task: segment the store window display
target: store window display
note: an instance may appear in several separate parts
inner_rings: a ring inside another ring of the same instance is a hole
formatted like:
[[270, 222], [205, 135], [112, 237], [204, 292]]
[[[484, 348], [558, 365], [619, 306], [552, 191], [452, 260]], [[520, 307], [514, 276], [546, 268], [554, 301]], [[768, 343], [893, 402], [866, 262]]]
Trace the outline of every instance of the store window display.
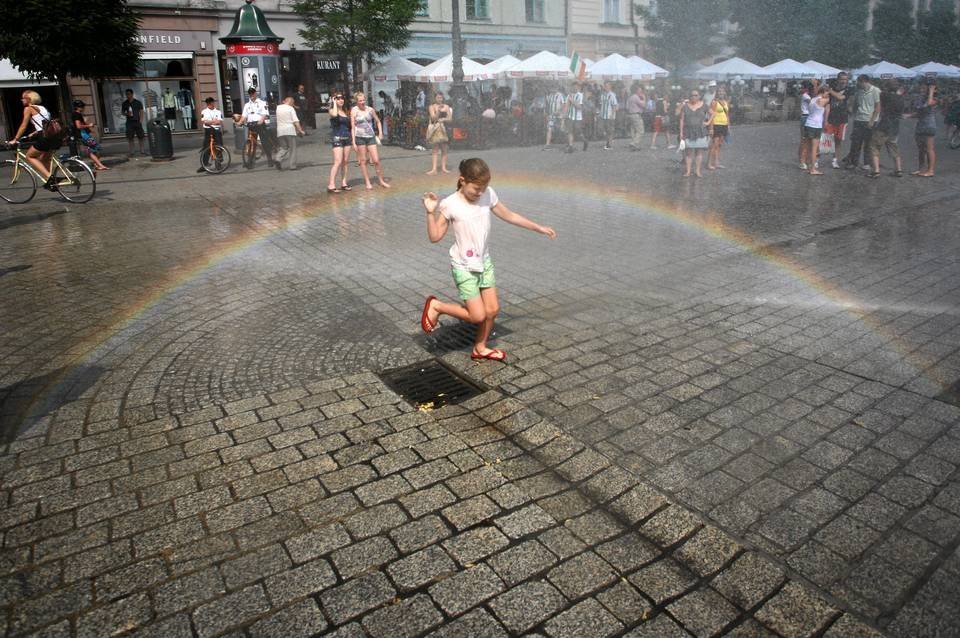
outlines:
[[[143, 77], [100, 81], [99, 91], [103, 106], [104, 119], [103, 126], [104, 133], [124, 133], [124, 120], [121, 105], [125, 98], [125, 90], [130, 89], [141, 98], [144, 106], [145, 123], [157, 120], [163, 121], [174, 131], [196, 129], [193, 61], [186, 59], [171, 60], [151, 59], [141, 61], [140, 73]], [[184, 75], [190, 77], [176, 77]]]

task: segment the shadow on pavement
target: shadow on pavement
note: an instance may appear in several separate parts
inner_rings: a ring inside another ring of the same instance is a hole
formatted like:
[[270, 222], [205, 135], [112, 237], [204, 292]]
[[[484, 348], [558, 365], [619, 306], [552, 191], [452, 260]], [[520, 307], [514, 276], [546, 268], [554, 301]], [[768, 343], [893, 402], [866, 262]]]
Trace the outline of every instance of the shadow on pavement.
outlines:
[[[104, 373], [105, 369], [97, 366], [74, 368], [61, 368], [40, 376], [32, 377], [6, 387], [0, 388], [0, 443], [8, 443], [16, 439], [19, 434], [65, 404], [82, 396]], [[63, 391], [55, 391], [61, 387]]]
[[66, 210], [55, 211], [33, 214], [16, 216], [8, 219], [0, 219], [0, 230], [38, 222], [57, 216], [65, 214], [69, 211]]
[[32, 264], [23, 264], [4, 268], [0, 268], [0, 278], [8, 274], [25, 271], [33, 267]]

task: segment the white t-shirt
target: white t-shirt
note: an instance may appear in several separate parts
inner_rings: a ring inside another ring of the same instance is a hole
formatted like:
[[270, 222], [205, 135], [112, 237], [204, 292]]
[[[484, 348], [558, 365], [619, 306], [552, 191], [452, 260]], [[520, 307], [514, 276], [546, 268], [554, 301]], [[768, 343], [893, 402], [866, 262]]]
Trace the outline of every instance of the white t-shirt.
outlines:
[[491, 209], [500, 201], [493, 189], [488, 187], [474, 204], [469, 202], [457, 191], [441, 201], [438, 209], [451, 225], [456, 243], [450, 248], [451, 265], [455, 268], [475, 272], [482, 272], [484, 268], [484, 259], [488, 257], [488, 241], [491, 224]]
[[205, 108], [201, 112], [201, 116], [200, 118], [204, 128], [221, 129], [221, 124], [207, 124], [207, 121], [222, 120], [222, 112], [218, 109]]
[[299, 121], [294, 107], [286, 104], [279, 104], [276, 109], [277, 131], [277, 136], [295, 136], [297, 133], [294, 123]]
[[262, 99], [258, 98], [253, 101], [248, 100], [245, 104], [242, 113], [241, 121], [248, 123], [258, 123], [261, 116], [264, 116], [264, 123], [268, 122], [269, 113], [267, 105]]

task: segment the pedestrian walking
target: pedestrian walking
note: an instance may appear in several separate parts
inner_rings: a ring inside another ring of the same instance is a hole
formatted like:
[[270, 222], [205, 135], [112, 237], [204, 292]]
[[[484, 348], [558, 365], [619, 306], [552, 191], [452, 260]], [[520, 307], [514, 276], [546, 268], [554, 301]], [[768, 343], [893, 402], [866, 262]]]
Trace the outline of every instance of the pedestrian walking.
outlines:
[[634, 151], [640, 150], [643, 142], [642, 138], [645, 132], [643, 117], [646, 110], [647, 100], [641, 85], [637, 85], [632, 93], [626, 101], [626, 108], [629, 120], [631, 132], [631, 136], [630, 149]]
[[665, 129], [667, 125], [667, 103], [665, 97], [655, 92], [653, 100], [653, 116], [652, 127], [651, 150], [657, 150], [657, 138], [662, 132], [669, 145], [669, 135]]
[[449, 135], [445, 125], [453, 121], [453, 109], [444, 103], [444, 95], [439, 91], [435, 94], [434, 103], [429, 106], [428, 113], [430, 123], [427, 130], [427, 141], [432, 147], [431, 157], [432, 161], [432, 168], [425, 173], [429, 175], [436, 175], [438, 170], [438, 156], [440, 161], [440, 170], [445, 174], [450, 172], [447, 167], [449, 144]]
[[810, 162], [808, 171], [810, 175], [823, 175], [818, 166], [818, 156], [821, 140], [821, 136], [824, 132], [826, 123], [829, 119], [829, 112], [832, 107], [831, 90], [828, 85], [824, 84], [818, 87], [817, 96], [809, 101], [809, 112], [805, 124], [804, 134], [809, 147], [808, 155]]
[[935, 173], [936, 163], [935, 143], [936, 125], [935, 109], [937, 104], [935, 79], [930, 78], [927, 81], [917, 105], [915, 116], [918, 120], [915, 132], [915, 140], [918, 151], [918, 170], [911, 174], [920, 177], [933, 177]]
[[801, 81], [800, 110], [800, 138], [798, 152], [799, 166], [801, 170], [808, 170], [807, 162], [810, 146], [805, 131], [806, 123], [809, 113], [809, 105], [815, 94], [814, 86], [812, 82], [808, 80]]
[[612, 88], [612, 84], [608, 82], [604, 84], [604, 90], [600, 98], [599, 113], [598, 113], [601, 125], [601, 131], [605, 138], [605, 145], [602, 150], [612, 150], [612, 144], [615, 132], [616, 116], [619, 107], [619, 103], [617, 97]]
[[562, 134], [564, 118], [564, 110], [567, 100], [567, 96], [563, 93], [561, 85], [558, 85], [545, 101], [546, 131], [545, 149], [550, 147], [554, 132], [558, 137]]
[[730, 109], [725, 87], [721, 86], [716, 89], [715, 96], [711, 104], [709, 117], [710, 127], [710, 146], [707, 165], [708, 170], [713, 170], [726, 168], [720, 162], [721, 148], [729, 135], [729, 113]]
[[[338, 91], [333, 97], [328, 110], [330, 121], [333, 164], [330, 169], [327, 193], [335, 193], [352, 190], [348, 183], [349, 152], [352, 146], [351, 127], [351, 118], [344, 105], [345, 96]], [[342, 170], [341, 185], [337, 187], [337, 179]]]
[[854, 89], [848, 86], [848, 73], [840, 71], [830, 86], [830, 106], [827, 120], [823, 126], [823, 133], [833, 136], [834, 142], [832, 168], [837, 169], [841, 168], [837, 158], [840, 152], [842, 143], [845, 138], [846, 124], [849, 116], [848, 110], [853, 101]]
[[695, 157], [695, 175], [702, 178], [701, 169], [703, 158], [703, 151], [708, 148], [708, 135], [706, 123], [709, 119], [705, 104], [702, 100], [699, 91], [695, 89], [691, 91], [689, 99], [683, 103], [680, 112], [680, 136], [684, 145], [685, 177], [690, 177], [692, 165]]
[[854, 95], [853, 110], [853, 129], [850, 137], [851, 143], [848, 154], [844, 159], [844, 165], [849, 169], [861, 167], [865, 170], [869, 170], [868, 160], [870, 135], [879, 115], [880, 103], [880, 91], [878, 87], [874, 86], [869, 75], [860, 75], [857, 79], [857, 89]]
[[304, 136], [305, 132], [298, 117], [295, 106], [295, 100], [294, 96], [287, 96], [276, 108], [277, 128], [277, 134], [280, 145], [284, 153], [278, 153], [277, 170], [285, 169], [292, 170], [297, 170], [297, 148], [298, 136]]
[[880, 98], [880, 113], [878, 121], [870, 136], [869, 147], [872, 169], [867, 177], [876, 178], [880, 177], [880, 149], [885, 146], [895, 164], [895, 169], [892, 175], [896, 177], [902, 177], [902, 165], [898, 142], [899, 128], [904, 109], [904, 102], [898, 81], [890, 79], [884, 83]]
[[75, 140], [77, 141], [78, 153], [86, 153], [90, 158], [94, 164], [94, 169], [98, 171], [110, 170], [101, 160], [99, 156], [102, 152], [102, 148], [94, 135], [96, 129], [96, 125], [91, 123], [87, 123], [84, 115], [85, 103], [81, 100], [75, 100], [73, 103], [73, 109], [71, 117], [71, 124], [73, 128]]
[[124, 116], [125, 120], [125, 132], [129, 148], [128, 157], [133, 157], [134, 147], [133, 140], [135, 136], [138, 140], [139, 148], [139, 153], [141, 156], [145, 155], [143, 143], [144, 135], [143, 124], [142, 126], [144, 109], [142, 102], [134, 98], [134, 93], [130, 88], [125, 91], [126, 100], [121, 103], [121, 112]]
[[440, 316], [448, 315], [478, 326], [471, 355], [472, 360], [505, 361], [506, 353], [499, 349], [489, 348], [487, 344], [499, 309], [493, 262], [489, 253], [489, 239], [492, 214], [513, 225], [540, 233], [554, 240], [558, 236], [552, 228], [538, 224], [507, 208], [499, 199], [496, 192], [490, 187], [491, 173], [487, 164], [480, 158], [470, 158], [460, 162], [457, 191], [442, 200], [433, 192], [423, 193], [423, 204], [427, 214], [427, 234], [432, 243], [440, 242], [452, 226], [455, 241], [449, 252], [453, 278], [463, 304], [443, 302], [432, 295], [426, 298], [421, 316], [421, 328], [428, 333], [438, 329]]
[[585, 97], [583, 91], [583, 85], [580, 83], [576, 83], [572, 92], [568, 95], [564, 113], [567, 136], [567, 146], [564, 152], [573, 153], [573, 144], [578, 135], [582, 140], [582, 151], [588, 150], [588, 141], [586, 132], [584, 126], [584, 111]]
[[297, 116], [302, 125], [305, 123], [309, 128], [316, 129], [316, 123], [313, 111], [310, 105], [310, 100], [306, 93], [305, 85], [300, 83], [294, 96], [295, 103], [294, 106], [296, 110]]
[[361, 172], [364, 178], [367, 191], [373, 189], [369, 178], [367, 162], [368, 158], [373, 163], [380, 186], [384, 188], [391, 188], [385, 179], [377, 148], [378, 136], [383, 134], [380, 120], [375, 110], [367, 105], [364, 92], [357, 92], [355, 96], [356, 104], [351, 110], [351, 134], [353, 147], [358, 156]]

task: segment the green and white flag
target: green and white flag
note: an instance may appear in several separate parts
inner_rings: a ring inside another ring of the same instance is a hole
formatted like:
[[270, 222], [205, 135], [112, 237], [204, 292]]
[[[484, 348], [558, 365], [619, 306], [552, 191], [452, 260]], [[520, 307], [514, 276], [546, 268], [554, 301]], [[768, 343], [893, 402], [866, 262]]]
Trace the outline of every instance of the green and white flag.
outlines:
[[570, 71], [576, 79], [582, 81], [585, 76], [585, 63], [580, 57], [578, 53], [574, 51], [571, 56]]

